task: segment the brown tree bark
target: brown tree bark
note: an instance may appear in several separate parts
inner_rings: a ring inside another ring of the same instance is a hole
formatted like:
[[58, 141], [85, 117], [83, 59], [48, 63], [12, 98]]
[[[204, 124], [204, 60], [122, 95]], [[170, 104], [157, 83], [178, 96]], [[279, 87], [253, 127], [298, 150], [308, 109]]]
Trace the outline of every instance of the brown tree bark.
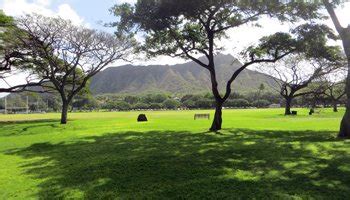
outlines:
[[[346, 98], [347, 96], [346, 105], [346, 110], [344, 115], [340, 124], [340, 128], [338, 136], [340, 138], [349, 138], [350, 136], [350, 55], [348, 55], [348, 76], [346, 82]], [[350, 47], [350, 37], [348, 42], [349, 44]], [[349, 32], [350, 34], [350, 31]]]
[[291, 115], [291, 106], [292, 98], [287, 97], [286, 100], [285, 111], [285, 115]]
[[[216, 78], [216, 74], [215, 70], [210, 70], [211, 81], [212, 85], [212, 92], [215, 99], [215, 107], [216, 107], [214, 116], [211, 128], [208, 130], [213, 131], [217, 131], [221, 130], [222, 126], [222, 108], [223, 104], [225, 101], [221, 96], [218, 89], [218, 83]], [[212, 69], [214, 69], [214, 58], [212, 57], [213, 58], [209, 60], [209, 66], [213, 66]]]
[[347, 95], [346, 111], [342, 119], [339, 132], [338, 137], [343, 138], [349, 138], [350, 136], [350, 26], [346, 27], [347, 28], [342, 27], [334, 10], [334, 9], [333, 5], [328, 1], [330, 0], [323, 0], [323, 2], [331, 18], [336, 29], [339, 34], [342, 41], [344, 50], [347, 58], [348, 66], [348, 71], [346, 83], [346, 97]]
[[222, 103], [220, 102], [216, 102], [216, 107], [213, 121], [211, 126], [210, 131], [216, 131], [221, 130], [222, 126]]
[[333, 112], [338, 112], [337, 102], [335, 102], [337, 101], [333, 102]]
[[69, 103], [67, 102], [63, 102], [62, 106], [61, 117], [61, 124], [67, 124], [67, 120], [68, 112]]
[[340, 138], [349, 138], [350, 126], [350, 120], [349, 122], [350, 117], [350, 113], [348, 108], [347, 108], [345, 113], [342, 119], [340, 126], [340, 128], [338, 136]]

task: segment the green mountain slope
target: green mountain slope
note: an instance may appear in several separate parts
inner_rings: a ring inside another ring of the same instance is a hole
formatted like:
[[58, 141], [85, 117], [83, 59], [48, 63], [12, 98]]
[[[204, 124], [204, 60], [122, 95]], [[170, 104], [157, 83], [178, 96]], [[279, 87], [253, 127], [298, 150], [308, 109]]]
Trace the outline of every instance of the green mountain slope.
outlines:
[[[91, 82], [91, 89], [94, 94], [115, 93], [131, 93], [129, 94], [156, 92], [166, 92], [178, 94], [182, 94], [201, 93], [210, 91], [211, 85], [209, 75], [206, 69], [199, 67], [195, 62], [188, 62], [183, 64], [169, 65], [131, 66], [133, 65], [128, 65], [117, 67], [110, 67], [96, 75]], [[245, 70], [233, 84], [233, 91], [244, 93], [252, 91], [257, 91], [260, 84], [263, 83], [266, 87], [267, 90], [271, 90], [271, 85], [275, 84], [274, 80], [269, 76], [252, 70]], [[215, 59], [217, 70], [217, 77], [220, 90], [224, 90], [227, 81], [235, 70], [241, 66], [241, 63], [236, 60], [233, 56], [229, 55], [219, 54]]]

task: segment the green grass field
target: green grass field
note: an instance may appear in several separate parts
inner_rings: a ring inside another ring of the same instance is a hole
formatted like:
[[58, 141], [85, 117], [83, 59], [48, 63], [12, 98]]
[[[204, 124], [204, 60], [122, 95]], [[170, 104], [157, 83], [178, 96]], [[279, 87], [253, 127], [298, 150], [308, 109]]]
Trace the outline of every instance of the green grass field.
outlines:
[[145, 112], [150, 121], [146, 123], [136, 123], [136, 117], [141, 112], [91, 113], [73, 113], [69, 115], [70, 120], [68, 125], [59, 125], [59, 114], [7, 115], [0, 115], [0, 199], [164, 199], [168, 198], [181, 199], [335, 199], [350, 199], [350, 141], [336, 139], [336, 134], [343, 111], [334, 114], [329, 110], [324, 110], [319, 114], [308, 116], [306, 109], [299, 109], [299, 116], [284, 117], [282, 109], [262, 109], [260, 110], [224, 110], [224, 129], [218, 134], [207, 132], [211, 122], [207, 120], [193, 120], [193, 113], [205, 113], [213, 111], [183, 111]]

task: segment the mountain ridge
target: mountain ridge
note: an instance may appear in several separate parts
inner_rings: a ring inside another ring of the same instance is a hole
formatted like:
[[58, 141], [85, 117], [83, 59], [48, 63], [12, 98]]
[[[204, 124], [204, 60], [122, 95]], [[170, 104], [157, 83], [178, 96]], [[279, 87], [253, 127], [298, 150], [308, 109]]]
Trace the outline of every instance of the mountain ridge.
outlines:
[[[136, 66], [130, 64], [117, 67], [110, 67], [102, 71], [92, 78], [90, 88], [93, 94], [135, 94], [155, 92], [161, 92], [179, 94], [187, 94], [209, 92], [211, 91], [211, 85], [209, 72], [194, 62], [190, 61], [185, 63], [172, 65], [150, 65], [144, 66], [140, 65]], [[262, 82], [267, 90], [271, 90], [271, 86], [275, 84], [274, 80], [269, 75], [258, 72], [252, 70], [246, 69], [240, 75], [234, 82], [232, 85], [233, 91], [243, 93], [254, 90], [257, 91]], [[239, 68], [242, 64], [231, 55], [220, 54], [215, 57], [218, 84], [220, 92], [224, 90], [228, 79], [229, 79], [233, 72]], [[203, 61], [204, 61], [204, 58], [198, 58]]]

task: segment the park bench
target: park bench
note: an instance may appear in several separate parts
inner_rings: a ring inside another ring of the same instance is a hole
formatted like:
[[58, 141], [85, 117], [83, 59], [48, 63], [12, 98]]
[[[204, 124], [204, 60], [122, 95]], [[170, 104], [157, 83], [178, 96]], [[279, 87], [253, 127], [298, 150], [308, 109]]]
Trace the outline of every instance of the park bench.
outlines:
[[195, 114], [194, 116], [194, 120], [203, 118], [207, 118], [209, 121], [210, 117], [210, 114]]
[[315, 108], [314, 113], [319, 114], [320, 114], [321, 110], [322, 109], [316, 109]]

